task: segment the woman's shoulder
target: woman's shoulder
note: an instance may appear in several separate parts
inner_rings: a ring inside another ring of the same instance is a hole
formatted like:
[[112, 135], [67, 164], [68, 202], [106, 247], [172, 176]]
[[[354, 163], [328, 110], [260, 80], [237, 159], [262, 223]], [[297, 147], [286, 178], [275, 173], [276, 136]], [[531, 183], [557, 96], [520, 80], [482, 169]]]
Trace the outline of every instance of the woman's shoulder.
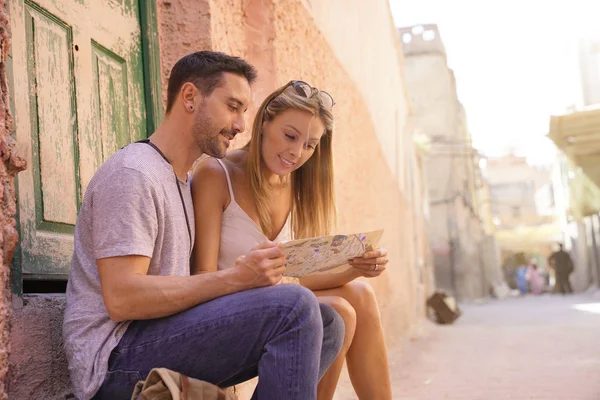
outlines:
[[204, 157], [197, 161], [193, 169], [191, 181], [193, 194], [196, 194], [200, 192], [209, 192], [213, 195], [223, 193], [225, 197], [228, 195], [228, 191], [226, 174], [224, 168], [215, 157]]
[[225, 158], [226, 162], [236, 168], [240, 169], [245, 170], [247, 164], [248, 156], [248, 151], [241, 149], [230, 151]]
[[224, 166], [223, 167], [217, 158], [206, 156], [202, 156], [196, 163], [193, 169], [192, 174], [192, 178], [207, 177], [220, 177], [225, 179], [225, 175]]

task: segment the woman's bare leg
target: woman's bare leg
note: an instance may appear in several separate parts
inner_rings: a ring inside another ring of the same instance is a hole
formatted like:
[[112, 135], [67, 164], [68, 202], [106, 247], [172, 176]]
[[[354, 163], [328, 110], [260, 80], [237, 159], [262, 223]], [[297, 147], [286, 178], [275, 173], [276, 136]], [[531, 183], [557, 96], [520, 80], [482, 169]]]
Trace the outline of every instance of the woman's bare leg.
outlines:
[[356, 325], [356, 317], [354, 310], [348, 302], [340, 297], [326, 296], [319, 295], [318, 300], [333, 307], [340, 315], [344, 321], [345, 327], [345, 333], [343, 346], [337, 358], [329, 368], [321, 380], [318, 385], [317, 396], [318, 400], [332, 400], [346, 355], [354, 336]]
[[356, 314], [356, 328], [352, 342], [346, 354], [346, 360], [351, 381], [359, 399], [369, 399], [388, 400], [392, 398], [390, 377], [388, 361], [380, 315], [374, 291], [368, 283], [360, 281], [353, 281], [339, 288], [324, 290], [315, 292], [319, 299], [323, 296], [338, 296], [349, 302]]

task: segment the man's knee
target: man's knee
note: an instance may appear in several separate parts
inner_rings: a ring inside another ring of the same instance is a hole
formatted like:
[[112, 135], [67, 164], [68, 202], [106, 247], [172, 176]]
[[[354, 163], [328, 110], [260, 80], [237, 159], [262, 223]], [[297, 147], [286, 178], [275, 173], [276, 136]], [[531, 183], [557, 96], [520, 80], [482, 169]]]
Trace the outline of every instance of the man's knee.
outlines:
[[270, 288], [272, 293], [271, 295], [277, 298], [279, 304], [292, 305], [299, 305], [308, 309], [317, 310], [319, 309], [317, 299], [313, 292], [303, 286], [294, 284], [280, 284], [282, 285], [277, 285]]
[[320, 308], [323, 322], [323, 326], [333, 330], [340, 331], [338, 330], [344, 331], [344, 320], [340, 315], [331, 305], [327, 304], [319, 303]]
[[312, 326], [317, 330], [320, 335], [322, 331], [322, 325], [319, 308], [319, 304], [313, 292], [299, 285], [290, 284], [272, 286], [266, 290], [268, 303], [277, 305], [277, 309], [285, 314], [287, 318], [303, 320], [307, 324]]
[[[346, 332], [346, 336], [353, 337], [356, 326], [356, 322], [357, 318], [356, 313], [352, 305], [345, 299], [341, 297], [337, 296], [330, 296], [326, 298], [326, 301], [321, 300], [324, 304], [329, 306], [341, 317]], [[323, 314], [324, 324], [325, 322], [325, 314], [327, 314], [329, 318], [334, 318], [330, 310], [321, 307], [321, 311], [324, 315]]]

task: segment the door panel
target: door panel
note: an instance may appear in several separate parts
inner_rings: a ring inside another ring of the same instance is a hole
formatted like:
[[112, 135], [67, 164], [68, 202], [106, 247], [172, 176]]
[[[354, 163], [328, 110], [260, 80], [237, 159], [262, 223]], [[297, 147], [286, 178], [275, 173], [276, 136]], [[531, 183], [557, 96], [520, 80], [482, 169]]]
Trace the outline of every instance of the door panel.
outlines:
[[86, 187], [97, 168], [118, 149], [131, 142], [146, 136], [146, 124], [142, 54], [138, 2], [133, 0], [37, 0], [9, 0], [12, 35], [13, 89], [16, 137], [20, 151], [27, 159], [29, 168], [18, 176], [19, 225], [21, 236], [21, 266], [24, 278], [63, 278], [68, 273], [73, 247], [72, 234], [77, 215]]
[[102, 144], [102, 161], [106, 160], [109, 155], [130, 142], [129, 131], [129, 117], [128, 108], [121, 105], [128, 104], [127, 77], [127, 66], [124, 60], [98, 44], [93, 43], [93, 56], [94, 78], [98, 83], [95, 99], [98, 104], [98, 115], [100, 123], [100, 129]]
[[[30, 98], [31, 141], [33, 152], [30, 165], [34, 172], [35, 188], [34, 193], [39, 210], [39, 222], [60, 223], [74, 225], [77, 215], [77, 195], [78, 189], [76, 161], [76, 128], [72, 122], [75, 118], [71, 79], [72, 75], [72, 64], [69, 56], [72, 36], [70, 28], [66, 24], [31, 7], [25, 9], [26, 17], [26, 27], [28, 67], [27, 72], [32, 91]], [[56, 98], [67, 99], [63, 102], [55, 102]]]

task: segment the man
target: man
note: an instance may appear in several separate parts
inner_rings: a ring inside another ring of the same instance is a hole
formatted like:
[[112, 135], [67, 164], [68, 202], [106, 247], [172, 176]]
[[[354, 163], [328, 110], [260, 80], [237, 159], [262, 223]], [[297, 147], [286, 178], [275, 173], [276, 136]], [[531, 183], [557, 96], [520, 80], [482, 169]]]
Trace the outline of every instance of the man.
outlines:
[[169, 78], [167, 108], [164, 121], [146, 143], [131, 144], [113, 155], [97, 172], [88, 186], [75, 230], [75, 247], [68, 286], [63, 335], [70, 373], [76, 396], [82, 399], [129, 399], [137, 381], [145, 378], [153, 367], [163, 367], [225, 387], [260, 375], [256, 396], [265, 399], [315, 399], [318, 380], [334, 359], [341, 347], [344, 334], [343, 320], [330, 308], [319, 304], [311, 292], [297, 285], [277, 285], [285, 269], [283, 252], [273, 243], [265, 243], [238, 260], [233, 268], [189, 277], [189, 261], [194, 241], [194, 219], [188, 171], [194, 161], [204, 153], [223, 158], [232, 139], [245, 128], [244, 115], [251, 98], [250, 84], [255, 80], [256, 70], [241, 59], [214, 52], [198, 52], [184, 57], [175, 64]]
[[569, 253], [563, 250], [563, 244], [559, 242], [559, 250], [551, 254], [548, 260], [549, 265], [555, 272], [555, 277], [556, 281], [555, 286], [555, 291], [564, 294], [569, 294], [573, 292], [570, 282], [570, 275], [574, 269], [574, 265]]

